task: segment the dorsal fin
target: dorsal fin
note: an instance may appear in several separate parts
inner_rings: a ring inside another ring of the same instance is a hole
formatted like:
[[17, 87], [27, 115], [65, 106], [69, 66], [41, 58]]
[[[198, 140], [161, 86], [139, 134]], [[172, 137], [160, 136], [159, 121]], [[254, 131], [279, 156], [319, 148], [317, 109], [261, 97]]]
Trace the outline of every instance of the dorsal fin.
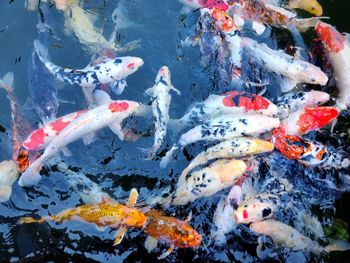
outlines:
[[136, 204], [138, 196], [139, 195], [136, 189], [134, 188], [133, 188], [130, 193], [129, 198], [127, 202], [127, 205], [130, 206], [134, 206]]

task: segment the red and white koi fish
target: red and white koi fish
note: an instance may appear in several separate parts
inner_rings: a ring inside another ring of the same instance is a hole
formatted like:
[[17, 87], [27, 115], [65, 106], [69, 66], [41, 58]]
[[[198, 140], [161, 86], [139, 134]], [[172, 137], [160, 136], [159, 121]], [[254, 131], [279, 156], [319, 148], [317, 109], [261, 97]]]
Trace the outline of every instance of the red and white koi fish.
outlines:
[[124, 135], [120, 126], [122, 121], [133, 113], [139, 108], [140, 104], [136, 102], [123, 100], [117, 101], [111, 101], [109, 96], [104, 91], [96, 90], [96, 101], [100, 106], [87, 111], [66, 126], [49, 144], [42, 155], [29, 166], [19, 179], [19, 186], [26, 186], [33, 185], [39, 182], [40, 178], [40, 171], [45, 162], [58, 153], [68, 144], [81, 138], [85, 137], [85, 142], [88, 143], [92, 142], [96, 131], [107, 126], [123, 141]]
[[330, 25], [322, 22], [321, 22], [316, 25], [315, 29], [318, 36], [322, 41], [325, 47], [331, 64], [333, 68], [334, 77], [336, 81], [336, 85], [339, 91], [338, 98], [336, 102], [337, 106], [342, 110], [346, 109], [350, 103], [350, 42], [349, 37], [343, 35]]
[[182, 149], [187, 145], [201, 140], [210, 141], [219, 141], [230, 140], [236, 137], [251, 135], [258, 135], [268, 131], [279, 126], [280, 122], [278, 118], [273, 118], [259, 114], [237, 114], [233, 116], [226, 115], [213, 119], [195, 127], [182, 135], [179, 139], [161, 160], [160, 165], [162, 168], [166, 167], [168, 163], [172, 158], [175, 151], [180, 148]]
[[254, 138], [244, 137], [240, 137], [230, 140], [224, 141], [217, 144], [198, 154], [191, 162], [183, 171], [180, 176], [179, 181], [183, 178], [186, 178], [188, 173], [194, 168], [198, 166], [202, 165], [210, 161], [210, 160], [226, 158], [239, 158], [244, 157], [249, 155], [253, 155], [267, 152], [271, 152], [274, 148], [274, 145], [270, 142]]
[[344, 157], [333, 149], [333, 150], [318, 142], [314, 142], [307, 139], [296, 136], [286, 135], [283, 129], [278, 128], [273, 131], [273, 139], [276, 149], [282, 153], [286, 157], [293, 160], [296, 160], [306, 166], [329, 167], [333, 167], [337, 169], [344, 168], [348, 167], [350, 164], [350, 160]]
[[[259, 62], [263, 64], [267, 69], [278, 74], [280, 74], [292, 80], [296, 83], [306, 83], [313, 84], [326, 85], [328, 81], [328, 77], [326, 75], [321, 69], [317, 67], [312, 64], [305, 61], [299, 60], [291, 56], [280, 50], [278, 51], [270, 49], [266, 44], [260, 44], [254, 40], [247, 38], [243, 38], [243, 45], [246, 51]], [[285, 92], [289, 90], [281, 90]]]
[[175, 120], [171, 120], [173, 127], [178, 131], [188, 126], [195, 125], [199, 122], [204, 122], [210, 119], [225, 115], [232, 115], [246, 113], [260, 113], [267, 116], [276, 116], [278, 112], [278, 109], [276, 105], [264, 97], [246, 92], [231, 91], [221, 95], [211, 95], [204, 101], [195, 103], [189, 107], [186, 114], [181, 119]]
[[279, 197], [275, 195], [265, 193], [256, 196], [253, 198], [242, 202], [234, 213], [237, 223], [250, 224], [248, 223], [257, 222], [272, 217], [277, 209], [279, 205], [280, 201]]
[[316, 107], [322, 105], [330, 100], [330, 95], [326, 92], [311, 90], [313, 91], [305, 92], [301, 91], [294, 93], [289, 94], [279, 97], [276, 102], [277, 106], [279, 110], [279, 114], [278, 114], [280, 118], [285, 118], [289, 116], [289, 114], [297, 111], [302, 109], [306, 107]]
[[211, 9], [215, 8], [223, 10], [227, 10], [229, 8], [227, 4], [226, 4], [224, 0], [180, 0], [183, 4], [191, 8], [195, 9], [202, 8], [206, 8]]
[[172, 86], [171, 79], [169, 68], [165, 66], [163, 66], [158, 73], [155, 81], [155, 85], [151, 88], [144, 92], [152, 98], [152, 110], [155, 121], [154, 143], [152, 148], [149, 152], [147, 158], [152, 159], [162, 145], [164, 143], [167, 131], [167, 126], [169, 119], [169, 109], [171, 101], [171, 95], [168, 93], [172, 90], [175, 91], [179, 95], [181, 95], [181, 92]]
[[286, 246], [295, 251], [301, 250], [304, 251], [308, 251], [317, 255], [325, 252], [328, 253], [332, 251], [339, 251], [346, 250], [350, 249], [349, 243], [347, 242], [336, 241], [325, 247], [320, 246], [318, 243], [305, 236], [301, 233], [294, 229], [294, 228], [283, 223], [272, 219], [261, 221], [259, 222], [255, 222], [250, 225], [250, 229], [256, 233], [261, 235], [265, 235], [271, 237], [274, 242], [278, 245]]
[[34, 44], [36, 51], [39, 56], [40, 60], [44, 63], [48, 70], [60, 80], [72, 84], [76, 84], [82, 87], [85, 96], [88, 102], [93, 102], [92, 91], [97, 85], [115, 83], [120, 82], [120, 84], [125, 86], [125, 78], [136, 71], [140, 67], [143, 65], [143, 59], [136, 57], [119, 57], [112, 59], [104, 58], [100, 64], [92, 65], [90, 64], [82, 69], [73, 69], [63, 68], [54, 64], [48, 60], [48, 52], [41, 42], [35, 39]]
[[203, 197], [207, 197], [211, 196], [220, 191], [226, 188], [231, 187], [242, 177], [246, 170], [247, 166], [244, 161], [240, 160], [230, 159], [232, 160], [219, 160], [208, 166], [200, 170], [192, 172], [192, 173], [184, 177], [180, 177], [177, 186], [172, 203], [172, 204], [177, 205], [184, 205], [197, 199]]
[[306, 134], [311, 131], [320, 129], [330, 123], [338, 117], [339, 113], [338, 109], [333, 107], [307, 107], [293, 113], [287, 118], [281, 121], [281, 126], [284, 130], [287, 135], [301, 135]]

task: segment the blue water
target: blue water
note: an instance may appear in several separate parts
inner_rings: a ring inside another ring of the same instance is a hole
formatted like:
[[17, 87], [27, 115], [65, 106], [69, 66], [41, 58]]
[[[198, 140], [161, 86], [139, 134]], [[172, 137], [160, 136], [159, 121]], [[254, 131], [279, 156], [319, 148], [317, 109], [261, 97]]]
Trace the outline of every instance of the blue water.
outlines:
[[[57, 213], [67, 208], [81, 205], [82, 201], [55, 166], [49, 166], [45, 168], [43, 180], [35, 188], [21, 188], [15, 183], [10, 201], [0, 204], [0, 262], [47, 262], [51, 261], [64, 262], [154, 262], [167, 247], [162, 245], [152, 253], [147, 253], [144, 244], [146, 237], [140, 230], [132, 229], [128, 231], [122, 243], [113, 248], [114, 232], [108, 229], [101, 231], [90, 225], [75, 222], [24, 225], [17, 225], [18, 219], [23, 216], [31, 216], [40, 217]], [[120, 55], [140, 56], [146, 62], [138, 71], [127, 79], [128, 86], [119, 98], [148, 103], [150, 99], [143, 95], [144, 90], [152, 86], [157, 72], [161, 66], [166, 65], [170, 68], [173, 85], [182, 92], [181, 96], [173, 95], [170, 111], [171, 118], [179, 118], [192, 102], [202, 100], [217, 89], [217, 83], [209, 70], [203, 70], [200, 64], [199, 46], [180, 48], [180, 41], [192, 33], [199, 12], [190, 13], [183, 22], [179, 16], [182, 6], [177, 0], [130, 0], [125, 2], [129, 18], [136, 26], [120, 29], [120, 43], [124, 44], [139, 39], [142, 47]], [[188, 147], [183, 155], [181, 152], [165, 171], [159, 168], [159, 157], [148, 162], [139, 148], [149, 148], [153, 143], [151, 120], [135, 119], [133, 125], [140, 128], [146, 136], [134, 143], [122, 142], [108, 129], [101, 130], [98, 134], [99, 140], [88, 146], [84, 146], [80, 140], [69, 146], [74, 155], [70, 158], [62, 158], [73, 170], [83, 172], [116, 200], [125, 201], [131, 188], [137, 188], [140, 194], [140, 201], [145, 202], [162, 193], [169, 185], [174, 186], [181, 171], [192, 157], [202, 149], [203, 144], [196, 147]], [[27, 73], [34, 40], [37, 36], [38, 13], [26, 11], [23, 0], [12, 1], [2, 0], [0, 4], [0, 75], [13, 70], [15, 78], [15, 91], [26, 118], [35, 128], [41, 120], [30, 106]], [[256, 237], [244, 233], [244, 228], [239, 230], [237, 236], [231, 235], [226, 246], [222, 248], [214, 246], [208, 237], [212, 226], [211, 220], [217, 203], [227, 191], [208, 198], [202, 199], [183, 207], [172, 207], [167, 210], [168, 214], [184, 220], [192, 211], [191, 225], [203, 236], [203, 246], [196, 250], [188, 249], [176, 249], [165, 261], [189, 262], [218, 261], [258, 262], [255, 252]], [[52, 24], [53, 34], [47, 42], [51, 59], [56, 64], [74, 68], [81, 68], [88, 64], [92, 55], [78, 41], [75, 37], [64, 35], [64, 19], [62, 14], [52, 7], [47, 18]], [[333, 200], [333, 196], [339, 198], [339, 194], [332, 191], [320, 193], [318, 189], [329, 189], [322, 183], [304, 178], [304, 168], [292, 162], [283, 159], [285, 167], [294, 167], [292, 171], [287, 169], [281, 176], [293, 177], [293, 172], [301, 174], [292, 181], [301, 191], [306, 190], [305, 184], [310, 184], [302, 197], [314, 196], [321, 205], [319, 217], [325, 219], [336, 216], [350, 222], [349, 214], [345, 212], [349, 207], [349, 195], [337, 202], [338, 209], [334, 210], [332, 205], [322, 204], [322, 200]], [[0, 161], [10, 159], [12, 155], [11, 140], [11, 112], [7, 97], [0, 90]], [[84, 108], [84, 99], [80, 88], [64, 85], [58, 90], [58, 96], [61, 102], [58, 112], [59, 116]], [[347, 19], [350, 5], [347, 1], [325, 1], [319, 1], [324, 5], [325, 13], [340, 30], [350, 32], [350, 24]], [[84, 9], [92, 9], [99, 17], [97, 24], [104, 25], [106, 39], [112, 31], [112, 22], [110, 18], [119, 1], [101, 1], [95, 0], [84, 3]], [[324, 260], [332, 262], [345, 262], [346, 253], [338, 253]], [[170, 131], [164, 149], [168, 149], [175, 138]], [[284, 256], [292, 262], [301, 257], [296, 253], [290, 253]], [[319, 135], [320, 139], [336, 145], [338, 141]], [[343, 128], [349, 126], [347, 119], [342, 117]], [[267, 96], [278, 95], [278, 91], [268, 91]], [[304, 35], [308, 39], [312, 39], [315, 35], [310, 32]], [[341, 145], [348, 148], [347, 141], [340, 140]], [[330, 215], [323, 214], [329, 207]], [[290, 41], [288, 38], [279, 41]]]

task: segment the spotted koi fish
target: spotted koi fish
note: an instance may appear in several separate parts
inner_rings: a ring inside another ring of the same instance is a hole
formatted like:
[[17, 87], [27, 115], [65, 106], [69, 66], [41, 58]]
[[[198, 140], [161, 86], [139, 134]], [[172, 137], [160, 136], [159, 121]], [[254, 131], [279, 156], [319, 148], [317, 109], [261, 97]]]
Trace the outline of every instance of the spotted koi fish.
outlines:
[[152, 148], [149, 152], [147, 158], [152, 159], [155, 155], [164, 142], [165, 140], [167, 130], [167, 126], [169, 119], [169, 109], [171, 101], [171, 95], [169, 94], [171, 90], [175, 91], [179, 95], [181, 95], [181, 92], [172, 86], [171, 79], [169, 68], [165, 66], [163, 66], [158, 73], [155, 81], [155, 85], [151, 88], [144, 92], [152, 98], [152, 108], [153, 114], [155, 121], [155, 132], [154, 143]]
[[280, 118], [286, 118], [292, 113], [302, 109], [306, 107], [316, 107], [324, 104], [330, 100], [330, 95], [326, 92], [311, 90], [313, 91], [305, 92], [301, 91], [294, 93], [289, 94], [279, 97], [276, 102], [277, 106], [279, 110], [279, 114], [278, 114]]
[[123, 100], [117, 101], [112, 101], [109, 96], [109, 95], [102, 91], [98, 90], [95, 92], [97, 97], [96, 101], [100, 106], [89, 110], [80, 115], [80, 116], [71, 122], [56, 136], [53, 139], [46, 148], [43, 154], [29, 166], [19, 179], [19, 186], [26, 186], [33, 185], [39, 182], [40, 178], [40, 171], [45, 162], [61, 151], [66, 145], [79, 139], [85, 136], [85, 143], [91, 143], [94, 139], [94, 133], [100, 129], [107, 126], [122, 140], [124, 139], [124, 133], [122, 132], [121, 123], [124, 119], [132, 114], [139, 108], [140, 104], [136, 102]]
[[191, 162], [183, 171], [180, 176], [179, 182], [182, 178], [186, 178], [188, 173], [194, 168], [198, 166], [202, 165], [210, 161], [210, 160], [226, 158], [240, 158], [245, 156], [258, 154], [272, 151], [274, 149], [274, 145], [270, 142], [254, 138], [244, 137], [240, 137], [230, 140], [221, 142], [217, 144], [198, 154]]
[[106, 58], [99, 64], [93, 66], [89, 64], [86, 68], [76, 70], [65, 68], [55, 65], [48, 60], [48, 50], [36, 39], [34, 43], [35, 48], [40, 60], [44, 63], [48, 70], [60, 80], [72, 84], [76, 84], [82, 87], [85, 96], [88, 102], [93, 102], [92, 92], [95, 87], [100, 84], [104, 84], [115, 83], [120, 81], [121, 85], [125, 85], [124, 79], [129, 75], [135, 72], [140, 67], [143, 65], [143, 59], [136, 57], [120, 57], [113, 59]]
[[[254, 40], [247, 38], [243, 38], [243, 45], [245, 50], [253, 57], [258, 61], [264, 65], [267, 69], [278, 74], [280, 74], [297, 83], [306, 83], [313, 84], [326, 85], [328, 81], [328, 77], [326, 75], [321, 69], [317, 67], [312, 64], [305, 61], [299, 60], [289, 55], [282, 51], [278, 51], [270, 49], [267, 45], [258, 43]], [[287, 92], [289, 90], [284, 89], [283, 92]], [[289, 87], [293, 89], [293, 86]]]
[[293, 113], [287, 118], [281, 121], [281, 125], [287, 135], [302, 135], [314, 130], [317, 130], [327, 125], [337, 118], [339, 113], [338, 109], [333, 107], [307, 107]]
[[337, 106], [342, 110], [346, 109], [350, 103], [350, 60], [349, 62], [350, 54], [350, 40], [343, 35], [330, 25], [322, 22], [320, 22], [315, 27], [318, 37], [322, 40], [323, 44], [326, 48], [327, 53], [331, 64], [333, 68], [334, 77], [336, 81], [336, 85], [339, 91], [338, 98], [336, 102]]
[[22, 224], [27, 223], [43, 223], [49, 221], [53, 221], [61, 223], [68, 221], [79, 221], [96, 225], [98, 227], [110, 227], [118, 230], [113, 245], [117, 245], [121, 243], [126, 232], [130, 228], [136, 228], [141, 229], [153, 238], [147, 238], [146, 247], [148, 248], [156, 246], [157, 241], [164, 241], [171, 245], [170, 249], [159, 258], [163, 258], [170, 254], [175, 247], [185, 248], [192, 247], [194, 248], [199, 246], [201, 242], [201, 236], [186, 222], [167, 216], [155, 210], [151, 210], [145, 213], [134, 207], [138, 197], [137, 189], [132, 189], [128, 200], [125, 205], [120, 204], [111, 199], [105, 199], [101, 202], [96, 204], [87, 204], [77, 207], [65, 210], [54, 216], [45, 217], [38, 220], [28, 217], [23, 218], [18, 221]]
[[274, 128], [278, 127], [280, 123], [279, 119], [266, 116], [259, 114], [237, 114], [232, 116], [226, 115], [213, 119], [195, 127], [182, 135], [179, 139], [161, 160], [160, 165], [162, 168], [166, 167], [168, 163], [172, 158], [175, 151], [180, 148], [182, 149], [187, 145], [201, 140], [210, 141], [219, 141], [230, 140], [237, 137], [252, 135], [257, 135], [269, 131]]
[[254, 198], [242, 202], [234, 213], [237, 223], [250, 224], [248, 223], [257, 222], [272, 217], [279, 206], [280, 200], [278, 196], [270, 194], [264, 194], [266, 193], [255, 196]]
[[277, 150], [279, 151], [286, 157], [293, 160], [296, 160], [306, 166], [329, 167], [333, 167], [337, 169], [344, 168], [348, 167], [350, 164], [349, 159], [345, 158], [340, 154], [335, 151], [330, 149], [324, 145], [318, 142], [314, 142], [307, 139], [296, 136], [286, 135], [284, 129], [275, 129], [273, 132], [274, 144]]
[[231, 91], [221, 95], [210, 95], [205, 101], [196, 103], [189, 107], [186, 114], [181, 119], [175, 120], [171, 120], [173, 127], [177, 129], [178, 131], [186, 127], [207, 121], [209, 119], [215, 118], [224, 115], [232, 115], [246, 113], [254, 113], [252, 112], [260, 113], [267, 116], [275, 116], [278, 112], [277, 106], [267, 99], [259, 95], [252, 94], [247, 92]]
[[350, 246], [348, 242], [334, 242], [329, 245], [325, 247], [320, 246], [318, 243], [305, 236], [294, 228], [283, 223], [272, 219], [262, 221], [258, 222], [255, 222], [250, 225], [250, 229], [256, 233], [260, 235], [265, 235], [271, 237], [274, 242], [278, 245], [286, 246], [290, 248], [295, 251], [301, 250], [302, 251], [308, 251], [318, 255], [325, 252], [328, 253], [332, 251], [339, 251], [346, 250], [350, 249]]
[[244, 161], [240, 160], [230, 159], [232, 160], [219, 160], [208, 166], [202, 169], [191, 173], [184, 177], [180, 177], [177, 186], [172, 203], [172, 204], [177, 205], [184, 205], [197, 199], [203, 197], [207, 197], [211, 196], [220, 191], [226, 188], [231, 187], [242, 177], [246, 170], [247, 166]]

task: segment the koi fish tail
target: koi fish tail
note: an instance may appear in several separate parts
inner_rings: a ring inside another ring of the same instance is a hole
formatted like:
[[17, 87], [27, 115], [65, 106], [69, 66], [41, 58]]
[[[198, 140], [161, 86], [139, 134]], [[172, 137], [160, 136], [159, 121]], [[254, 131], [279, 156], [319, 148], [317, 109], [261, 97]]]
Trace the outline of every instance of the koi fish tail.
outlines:
[[350, 250], [350, 243], [348, 241], [342, 240], [332, 240], [330, 244], [329, 245], [325, 247], [325, 249], [328, 253], [334, 251], [341, 251]]
[[9, 72], [5, 74], [1, 80], [0, 78], [0, 87], [6, 90], [7, 93], [10, 94], [13, 92], [13, 88], [14, 78], [13, 72]]
[[165, 168], [168, 164], [169, 162], [173, 157], [174, 153], [179, 147], [176, 145], [174, 145], [166, 154], [162, 159], [160, 162], [160, 166], [161, 168]]
[[39, 223], [43, 223], [49, 221], [47, 220], [52, 220], [50, 216], [46, 216], [48, 217], [44, 217], [40, 219], [35, 219], [31, 217], [28, 217], [20, 218], [18, 222], [20, 224], [24, 224]]

